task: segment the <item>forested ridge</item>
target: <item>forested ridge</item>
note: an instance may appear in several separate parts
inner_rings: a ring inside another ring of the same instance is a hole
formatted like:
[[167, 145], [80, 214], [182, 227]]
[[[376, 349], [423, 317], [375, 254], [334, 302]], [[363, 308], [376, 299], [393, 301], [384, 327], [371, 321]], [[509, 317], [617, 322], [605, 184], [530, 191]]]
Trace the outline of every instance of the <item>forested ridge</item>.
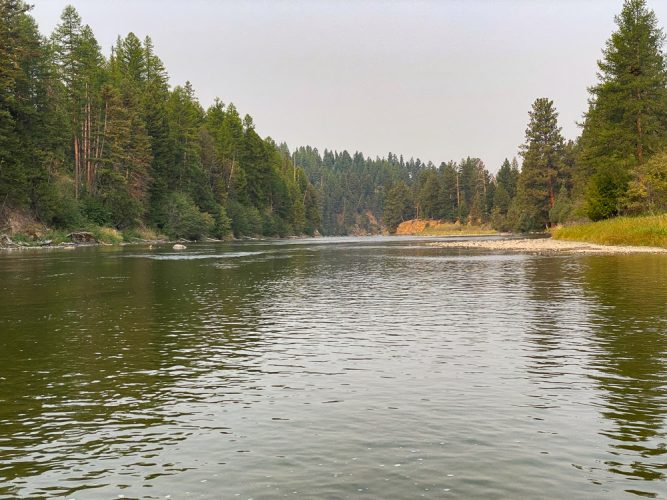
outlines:
[[416, 217], [472, 224], [489, 224], [498, 230], [522, 232], [541, 231], [553, 225], [589, 220], [595, 221], [622, 215], [660, 214], [667, 212], [667, 68], [663, 51], [665, 36], [653, 11], [649, 9], [645, 0], [625, 0], [620, 13], [615, 17], [616, 29], [607, 42], [598, 63], [598, 81], [589, 90], [589, 106], [580, 124], [582, 132], [576, 140], [566, 140], [562, 134], [555, 103], [547, 97], [537, 98], [529, 111], [524, 143], [519, 148], [518, 159], [506, 160], [493, 177], [480, 159], [471, 157], [437, 165], [411, 160], [406, 162], [391, 154], [385, 159], [363, 160], [363, 156], [325, 152], [322, 157], [309, 147], [297, 150], [295, 157], [315, 184], [319, 181], [337, 188], [324, 193], [323, 223], [333, 232], [344, 232], [356, 216], [364, 224], [364, 212], [379, 214], [390, 232], [402, 221]]
[[284, 144], [260, 136], [250, 115], [241, 116], [233, 104], [218, 99], [206, 109], [199, 103], [191, 82], [173, 86], [150, 38], [129, 34], [116, 40], [107, 58], [90, 30], [73, 7], [66, 7], [54, 32], [41, 35], [23, 0], [0, 0], [0, 233], [13, 213], [25, 214], [49, 228], [80, 229], [106, 227], [136, 235], [165, 234], [173, 238], [280, 236], [318, 233], [332, 235], [392, 232], [404, 219], [421, 218], [490, 226], [500, 230], [531, 231], [573, 221], [667, 211], [667, 70], [663, 53], [664, 33], [644, 0], [626, 0], [598, 64], [598, 82], [590, 88], [589, 107], [582, 119], [580, 137], [569, 141], [562, 136], [555, 103], [546, 97], [536, 99], [529, 113], [525, 139], [516, 158], [505, 160], [495, 175], [475, 156], [437, 164], [391, 154], [373, 159], [359, 152], [323, 150], [302, 146], [292, 151]]
[[165, 68], [148, 37], [141, 40], [132, 33], [117, 39], [109, 57], [104, 57], [90, 27], [84, 24], [74, 7], [66, 7], [55, 30], [48, 38], [41, 36], [25, 2], [17, 0], [0, 0], [0, 206], [4, 210], [26, 209], [48, 226], [68, 228], [90, 225], [107, 226], [122, 230], [152, 226], [172, 237], [197, 238], [204, 236], [265, 235], [312, 234], [320, 226], [317, 194], [301, 169], [296, 168], [284, 146], [279, 146], [271, 138], [261, 139], [249, 114], [241, 117], [235, 107], [218, 100], [206, 110], [200, 105], [190, 82], [171, 88]]

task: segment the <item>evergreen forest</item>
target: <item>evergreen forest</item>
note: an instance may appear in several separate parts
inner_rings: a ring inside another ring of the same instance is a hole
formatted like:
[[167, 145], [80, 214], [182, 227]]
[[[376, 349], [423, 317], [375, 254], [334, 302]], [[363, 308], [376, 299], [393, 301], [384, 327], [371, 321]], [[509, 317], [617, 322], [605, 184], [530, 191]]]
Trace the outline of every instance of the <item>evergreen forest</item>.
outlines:
[[644, 0], [626, 0], [615, 19], [616, 27], [602, 50], [597, 79], [589, 89], [589, 106], [582, 117], [580, 136], [568, 141], [562, 134], [556, 104], [548, 97], [537, 98], [528, 112], [524, 143], [514, 152], [515, 145], [508, 145], [508, 159], [490, 169], [474, 155], [455, 161], [427, 162], [390, 153], [383, 157], [302, 146], [291, 151], [287, 145], [262, 136], [250, 115], [240, 113], [232, 103], [217, 99], [208, 108], [199, 103], [192, 83], [172, 84], [150, 36], [120, 35], [107, 56], [74, 7], [66, 7], [54, 32], [42, 35], [23, 0], [0, 0], [0, 229], [17, 212], [50, 228], [69, 230], [106, 227], [129, 234], [158, 234], [188, 239], [264, 236], [369, 234], [394, 231], [402, 221], [418, 218], [488, 226], [504, 231], [528, 232], [577, 221], [606, 219], [622, 215], [658, 214], [667, 211], [667, 67], [663, 50], [665, 34]]

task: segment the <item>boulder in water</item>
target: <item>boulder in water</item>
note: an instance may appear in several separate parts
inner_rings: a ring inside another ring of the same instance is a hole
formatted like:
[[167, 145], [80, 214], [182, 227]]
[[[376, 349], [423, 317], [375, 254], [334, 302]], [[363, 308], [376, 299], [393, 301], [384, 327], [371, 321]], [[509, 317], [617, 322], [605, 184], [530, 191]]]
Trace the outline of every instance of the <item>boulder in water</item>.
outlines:
[[176, 243], [178, 244], [173, 245], [172, 249], [173, 248], [175, 250], [185, 250], [187, 247], [185, 245]]

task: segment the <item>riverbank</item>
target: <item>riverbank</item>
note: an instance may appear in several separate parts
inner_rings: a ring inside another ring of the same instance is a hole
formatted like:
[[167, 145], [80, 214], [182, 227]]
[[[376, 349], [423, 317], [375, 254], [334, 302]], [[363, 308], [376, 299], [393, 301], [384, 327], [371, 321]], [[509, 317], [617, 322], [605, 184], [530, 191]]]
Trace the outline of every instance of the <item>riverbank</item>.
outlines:
[[435, 220], [413, 219], [401, 223], [396, 230], [396, 235], [425, 236], [476, 236], [497, 234], [497, 231], [487, 226], [479, 225], [480, 226], [446, 222]]
[[618, 217], [602, 221], [554, 228], [551, 233], [553, 238], [557, 240], [585, 242], [604, 245], [640, 246], [667, 248], [667, 214], [653, 216], [631, 217]]
[[[254, 237], [248, 236], [236, 238], [231, 235], [222, 239], [206, 237], [199, 240], [171, 239], [166, 236], [148, 230], [141, 232], [134, 230], [125, 233], [109, 228], [98, 228], [91, 231], [77, 231], [73, 232], [59, 231], [49, 231], [37, 237], [22, 233], [11, 235], [0, 233], [0, 251], [74, 248], [102, 246], [149, 245], [165, 245], [199, 243], [218, 243], [236, 241], [256, 241], [273, 239], [259, 236]], [[297, 235], [287, 236], [280, 239], [288, 239], [312, 237], [321, 237], [317, 231], [315, 235]]]
[[564, 241], [551, 238], [523, 238], [521, 239], [486, 240], [440, 242], [428, 243], [432, 246], [442, 248], [450, 248], [469, 249], [536, 254], [540, 255], [559, 254], [621, 254], [644, 253], [667, 253], [667, 248], [640, 246], [616, 245], [604, 245], [582, 242]]
[[5, 250], [20, 249], [55, 248], [88, 246], [108, 246], [137, 243], [153, 244], [162, 243], [169, 243], [169, 238], [146, 228], [134, 229], [122, 232], [112, 228], [96, 226], [87, 226], [83, 229], [74, 231], [57, 230], [40, 227], [29, 232], [7, 233], [0, 234], [0, 248]]

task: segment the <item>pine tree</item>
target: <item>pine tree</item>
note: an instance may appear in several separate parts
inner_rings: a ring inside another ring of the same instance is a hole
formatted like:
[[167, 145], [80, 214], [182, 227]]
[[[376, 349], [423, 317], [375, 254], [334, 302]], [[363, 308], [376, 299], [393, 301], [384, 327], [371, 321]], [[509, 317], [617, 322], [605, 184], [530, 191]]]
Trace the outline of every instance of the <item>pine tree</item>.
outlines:
[[519, 175], [520, 173], [518, 164], [514, 158], [511, 164], [508, 159], [505, 159], [496, 176], [496, 181], [497, 185], [502, 187], [509, 198], [513, 198], [516, 194]]
[[38, 202], [38, 196], [44, 195], [43, 188], [48, 180], [48, 166], [57, 160], [58, 135], [57, 131], [59, 125], [54, 107], [55, 99], [50, 99], [49, 93], [56, 94], [47, 48], [43, 45], [34, 20], [27, 13], [30, 9], [23, 1], [9, 0], [0, 0], [0, 211], [7, 206], [27, 207]]
[[554, 205], [559, 184], [559, 175], [563, 165], [564, 140], [557, 122], [558, 114], [555, 109], [552, 101], [547, 98], [537, 98], [533, 104], [529, 113], [530, 119], [526, 132], [526, 141], [521, 147], [521, 155], [523, 159], [523, 166], [519, 178], [517, 196], [519, 200], [521, 210], [525, 212], [527, 217], [523, 220], [530, 220], [531, 229], [543, 228], [549, 224], [549, 211]]
[[640, 166], [652, 155], [667, 145], [667, 72], [662, 48], [665, 33], [659, 28], [655, 14], [647, 8], [645, 0], [626, 0], [620, 14], [615, 18], [617, 29], [608, 40], [599, 63], [599, 82], [590, 89], [591, 97], [582, 132], [580, 161], [585, 177], [591, 178], [588, 196], [589, 216], [594, 219], [606, 218], [622, 212], [624, 200], [632, 170]]
[[412, 202], [409, 188], [403, 181], [399, 182], [388, 191], [385, 203], [383, 220], [390, 233], [394, 233], [400, 223], [411, 218], [414, 213], [411, 208]]

